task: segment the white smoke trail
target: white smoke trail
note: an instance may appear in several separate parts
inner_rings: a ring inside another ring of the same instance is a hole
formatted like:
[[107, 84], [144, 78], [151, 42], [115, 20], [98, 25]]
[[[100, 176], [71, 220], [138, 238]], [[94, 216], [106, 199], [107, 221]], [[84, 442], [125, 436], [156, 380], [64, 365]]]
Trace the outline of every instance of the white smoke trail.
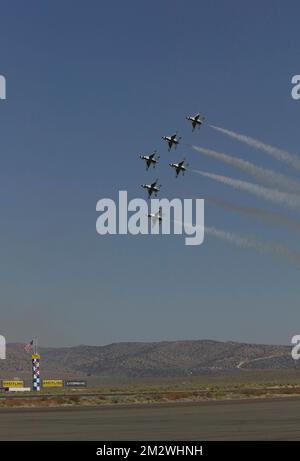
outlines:
[[300, 208], [300, 196], [284, 192], [280, 192], [276, 190], [271, 189], [252, 183], [240, 180], [234, 179], [230, 177], [220, 175], [202, 171], [198, 170], [189, 170], [196, 173], [214, 180], [240, 190], [244, 190], [252, 194], [262, 198], [276, 203], [280, 205], [287, 206], [291, 208], [299, 210]]
[[[279, 242], [273, 241], [264, 241], [260, 239], [253, 235], [244, 235], [216, 228], [212, 226], [205, 226], [204, 230], [206, 234], [210, 235], [226, 242], [233, 244], [238, 247], [244, 249], [248, 249], [253, 250], [259, 254], [276, 254], [276, 255], [289, 260], [298, 264], [300, 264], [300, 253], [287, 247]], [[190, 226], [194, 231], [194, 227], [190, 224], [186, 222], [182, 222], [177, 220], [172, 221], [182, 224], [186, 227]]]
[[272, 156], [277, 159], [290, 165], [299, 170], [300, 170], [300, 158], [294, 154], [292, 154], [284, 150], [264, 143], [260, 141], [245, 135], [223, 128], [213, 125], [208, 125], [212, 128], [228, 136], [246, 144], [250, 146], [258, 149]]
[[205, 197], [205, 200], [219, 207], [230, 210], [234, 212], [241, 213], [249, 216], [254, 217], [266, 222], [278, 224], [286, 226], [295, 231], [300, 232], [300, 221], [278, 213], [272, 212], [268, 210], [252, 207], [247, 207], [235, 204], [231, 202], [219, 199], [212, 197]]
[[257, 239], [255, 236], [251, 236], [243, 235], [218, 229], [214, 227], [209, 227], [205, 226], [205, 233], [222, 240], [235, 245], [241, 248], [256, 250], [255, 251], [260, 254], [275, 254], [281, 257], [286, 258], [293, 262], [300, 263], [300, 254], [297, 252], [288, 248], [280, 243], [272, 241], [273, 242], [268, 242]]
[[224, 162], [225, 163], [234, 166], [247, 173], [259, 180], [279, 189], [295, 193], [295, 192], [300, 193], [300, 183], [297, 181], [285, 175], [275, 172], [271, 170], [262, 168], [255, 165], [248, 161], [209, 149], [204, 148], [192, 145], [191, 147], [195, 150], [208, 156]]

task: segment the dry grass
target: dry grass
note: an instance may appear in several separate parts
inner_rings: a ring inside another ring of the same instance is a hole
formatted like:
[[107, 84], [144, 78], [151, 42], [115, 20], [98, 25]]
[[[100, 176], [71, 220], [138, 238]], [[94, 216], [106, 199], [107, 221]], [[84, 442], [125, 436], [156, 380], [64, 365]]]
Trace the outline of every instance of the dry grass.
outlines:
[[25, 398], [20, 397], [15, 398], [6, 394], [1, 394], [0, 403], [0, 408], [15, 407], [41, 407], [98, 406], [105, 405], [159, 403], [184, 402], [196, 402], [214, 400], [243, 399], [248, 398], [264, 398], [298, 396], [300, 395], [300, 387], [293, 385], [272, 385], [264, 386], [251, 384], [246, 386], [241, 384], [232, 386], [208, 386], [196, 389], [184, 389], [185, 386], [174, 386], [174, 389], [170, 384], [155, 391], [132, 389], [126, 393], [124, 388], [120, 391], [114, 387], [114, 393], [109, 395], [101, 395], [101, 391], [97, 389], [99, 395], [82, 395], [78, 394], [60, 395], [57, 393], [49, 397], [42, 394], [40, 398], [29, 397]]

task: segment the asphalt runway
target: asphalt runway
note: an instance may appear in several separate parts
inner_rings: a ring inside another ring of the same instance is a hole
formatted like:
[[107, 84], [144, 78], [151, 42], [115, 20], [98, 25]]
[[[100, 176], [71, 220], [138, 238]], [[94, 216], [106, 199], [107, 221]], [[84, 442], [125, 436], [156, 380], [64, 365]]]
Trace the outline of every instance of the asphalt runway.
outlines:
[[256, 399], [240, 401], [165, 404], [159, 405], [120, 406], [75, 408], [19, 409], [0, 409], [0, 440], [89, 440], [102, 441], [125, 440], [194, 440], [198, 441], [213, 440], [300, 440], [300, 398], [284, 398], [282, 399]]

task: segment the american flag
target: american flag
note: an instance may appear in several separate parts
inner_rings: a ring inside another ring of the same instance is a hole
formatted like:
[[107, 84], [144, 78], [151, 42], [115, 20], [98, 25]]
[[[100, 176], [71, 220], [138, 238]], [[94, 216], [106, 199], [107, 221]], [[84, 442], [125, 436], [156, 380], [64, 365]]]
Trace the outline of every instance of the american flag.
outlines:
[[24, 346], [25, 351], [28, 352], [28, 353], [33, 351], [33, 348], [34, 340], [31, 340], [29, 343]]

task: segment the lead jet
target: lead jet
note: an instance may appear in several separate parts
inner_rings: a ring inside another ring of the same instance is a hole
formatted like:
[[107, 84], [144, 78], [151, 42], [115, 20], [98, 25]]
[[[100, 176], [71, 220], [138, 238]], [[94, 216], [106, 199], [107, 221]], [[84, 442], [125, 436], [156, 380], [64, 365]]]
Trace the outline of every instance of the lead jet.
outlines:
[[158, 155], [156, 149], [152, 154], [148, 155], [140, 155], [140, 159], [144, 160], [146, 163], [146, 169], [148, 172], [149, 167], [153, 164], [154, 169], [159, 160], [160, 156]]
[[184, 174], [189, 164], [185, 163], [185, 158], [184, 160], [178, 163], [170, 163], [169, 166], [175, 169], [176, 173], [176, 179], [181, 171], [184, 176]]
[[205, 119], [206, 118], [199, 113], [194, 116], [189, 116], [185, 118], [192, 123], [192, 131], [194, 131], [196, 127], [199, 128], [200, 128], [203, 123]]
[[163, 208], [159, 207], [159, 211], [155, 213], [149, 213], [147, 217], [151, 219], [151, 222], [153, 226], [158, 222], [160, 223], [162, 220], [162, 209]]
[[156, 198], [158, 192], [160, 191], [161, 185], [158, 185], [158, 178], [156, 181], [149, 185], [147, 184], [142, 184], [141, 187], [145, 189], [147, 189], [148, 193], [148, 198], [150, 198], [153, 193]]
[[162, 136], [162, 139], [166, 141], [167, 142], [169, 147], [168, 151], [170, 151], [173, 145], [174, 145], [175, 149], [176, 148], [180, 142], [181, 139], [182, 138], [177, 136], [177, 131], [176, 133], [170, 136]]

